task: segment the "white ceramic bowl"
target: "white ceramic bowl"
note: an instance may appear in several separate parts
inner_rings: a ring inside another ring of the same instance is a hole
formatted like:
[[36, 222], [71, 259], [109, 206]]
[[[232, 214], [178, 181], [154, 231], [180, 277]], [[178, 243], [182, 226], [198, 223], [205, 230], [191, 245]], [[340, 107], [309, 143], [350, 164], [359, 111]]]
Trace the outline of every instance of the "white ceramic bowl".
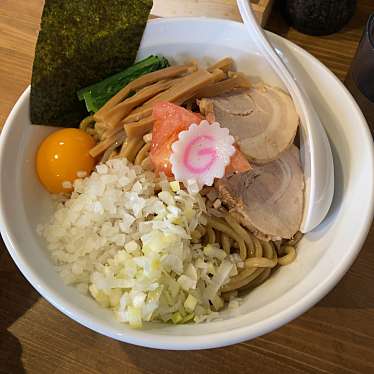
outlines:
[[[294, 319], [321, 299], [340, 279], [348, 269], [359, 252], [371, 224], [373, 212], [373, 174], [374, 170], [372, 138], [362, 115], [355, 102], [337, 78], [313, 57], [290, 42], [271, 34], [270, 38], [280, 52], [294, 64], [294, 74], [309, 94], [329, 135], [334, 155], [336, 186], [334, 202], [328, 216], [320, 226], [304, 238], [299, 247], [297, 260], [292, 264], [277, 271], [271, 279], [248, 295], [240, 309], [224, 312], [220, 321], [197, 325], [179, 326], [153, 323], [140, 330], [134, 330], [115, 321], [111, 312], [101, 308], [91, 299], [78, 293], [74, 288], [65, 286], [55, 271], [42, 242], [36, 233], [37, 224], [45, 220], [50, 209], [50, 198], [39, 184], [34, 169], [35, 152], [40, 141], [52, 129], [29, 125], [29, 88], [19, 99], [7, 121], [0, 140], [0, 222], [2, 235], [12, 257], [22, 272], [39, 293], [65, 314], [91, 329], [119, 340], [144, 346], [167, 349], [194, 349], [224, 346], [262, 335]], [[147, 27], [138, 57], [143, 57], [151, 53], [160, 53], [176, 61], [191, 58], [207, 61], [225, 56], [233, 56], [240, 70], [259, 77], [271, 84], [279, 85], [277, 78], [258, 55], [241, 24], [232, 21], [202, 19], [172, 19], [151, 21]]]

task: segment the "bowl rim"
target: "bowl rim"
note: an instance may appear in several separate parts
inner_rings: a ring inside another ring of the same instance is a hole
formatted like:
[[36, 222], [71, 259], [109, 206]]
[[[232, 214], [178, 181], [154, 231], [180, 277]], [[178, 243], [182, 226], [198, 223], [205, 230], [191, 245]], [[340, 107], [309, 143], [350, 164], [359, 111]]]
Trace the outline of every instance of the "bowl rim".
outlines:
[[[310, 292], [306, 294], [295, 303], [285, 308], [280, 312], [248, 326], [241, 326], [229, 331], [206, 334], [202, 336], [170, 335], [157, 334], [158, 340], [150, 339], [146, 331], [136, 330], [133, 336], [126, 335], [95, 321], [90, 314], [78, 309], [74, 304], [53, 292], [42, 278], [27, 266], [22, 251], [18, 251], [17, 239], [12, 234], [10, 219], [3, 213], [4, 199], [0, 183], [0, 228], [4, 242], [11, 256], [19, 269], [33, 287], [49, 302], [64, 314], [81, 324], [97, 332], [120, 341], [151, 348], [180, 350], [191, 349], [202, 349], [220, 347], [238, 343], [270, 332], [296, 318], [317, 303], [335, 286], [348, 270], [359, 253], [371, 226], [374, 212], [374, 188], [370, 190], [370, 194], [367, 200], [366, 223], [362, 226], [351, 244], [351, 249], [329, 276], [323, 280]], [[0, 139], [0, 167], [2, 167], [5, 148], [13, 120], [19, 110], [28, 98], [30, 94], [30, 85], [22, 94], [14, 106], [5, 123]], [[329, 69], [313, 56], [295, 44], [275, 34], [268, 32], [272, 39], [276, 39], [318, 65], [347, 93], [351, 96], [343, 84]], [[155, 19], [149, 21], [149, 24], [195, 22], [205, 22], [221, 24], [229, 24], [236, 27], [242, 27], [241, 23], [233, 21], [202, 17], [181, 17], [179, 18]], [[372, 171], [374, 168], [374, 149], [371, 134], [365, 119], [355, 100], [351, 97], [352, 107], [362, 116], [360, 125], [365, 133], [370, 151]]]

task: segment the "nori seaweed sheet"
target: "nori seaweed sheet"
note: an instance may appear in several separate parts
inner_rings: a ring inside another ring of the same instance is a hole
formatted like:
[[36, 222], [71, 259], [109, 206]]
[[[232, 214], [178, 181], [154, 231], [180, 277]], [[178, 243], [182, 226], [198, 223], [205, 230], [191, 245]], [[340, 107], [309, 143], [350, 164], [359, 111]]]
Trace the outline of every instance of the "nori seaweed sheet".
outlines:
[[153, 0], [46, 0], [42, 16], [41, 27], [37, 42], [32, 75], [30, 105], [31, 122], [35, 124], [52, 125], [68, 127], [76, 127], [82, 118], [87, 114], [84, 103], [78, 100], [76, 93], [79, 89], [95, 83], [132, 65], [135, 59], [147, 20], [153, 4]]

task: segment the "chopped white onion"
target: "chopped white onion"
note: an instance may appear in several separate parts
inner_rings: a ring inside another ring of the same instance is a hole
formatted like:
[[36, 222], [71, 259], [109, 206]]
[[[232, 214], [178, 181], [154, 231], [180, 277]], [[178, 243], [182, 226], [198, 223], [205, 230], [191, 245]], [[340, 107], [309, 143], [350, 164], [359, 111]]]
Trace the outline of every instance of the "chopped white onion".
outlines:
[[[65, 282], [76, 285], [81, 292], [88, 292], [103, 307], [112, 309], [118, 320], [136, 328], [141, 327], [143, 322], [155, 320], [170, 321], [174, 323], [197, 322], [218, 318], [214, 310], [218, 310], [222, 305], [218, 290], [236, 270], [236, 265], [241, 259], [230, 256], [216, 246], [204, 246], [191, 243], [191, 233], [200, 224], [207, 225], [205, 199], [200, 196], [196, 182], [191, 181], [189, 192], [181, 189], [179, 182], [169, 182], [165, 175], [158, 177], [152, 173], [133, 166], [124, 159], [113, 159], [97, 166], [95, 171], [88, 177], [74, 181], [74, 191], [69, 199], [56, 200], [56, 211], [48, 224], [38, 226], [38, 232], [46, 239], [48, 247], [61, 275]], [[163, 190], [155, 195], [155, 188], [158, 184]]]

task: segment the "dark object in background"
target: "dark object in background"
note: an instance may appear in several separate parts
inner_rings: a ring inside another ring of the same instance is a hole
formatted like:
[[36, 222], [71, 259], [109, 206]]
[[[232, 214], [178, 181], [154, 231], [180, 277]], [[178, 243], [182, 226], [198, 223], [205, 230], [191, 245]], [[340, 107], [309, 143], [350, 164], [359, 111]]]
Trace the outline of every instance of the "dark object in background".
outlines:
[[367, 121], [374, 136], [374, 12], [369, 18], [366, 28], [364, 30], [362, 37], [346, 79], [345, 84], [355, 98], [367, 120]]
[[80, 121], [87, 114], [84, 103], [79, 101], [76, 94], [78, 90], [119, 72], [132, 65], [137, 54], [138, 49], [149, 14], [153, 4], [152, 0], [117, 0], [113, 1], [103, 0], [46, 0], [43, 11], [40, 30], [36, 47], [32, 76], [30, 104], [31, 123], [36, 124], [72, 127], [77, 127]]
[[281, 6], [283, 14], [291, 25], [296, 29], [306, 34], [315, 35], [327, 35], [338, 31], [350, 20], [354, 13], [356, 8], [356, 0], [281, 0]]
[[356, 54], [352, 63], [350, 71], [353, 79], [357, 86], [360, 90], [368, 99], [374, 103], [374, 13], [369, 18], [367, 25], [365, 29], [358, 48]]

